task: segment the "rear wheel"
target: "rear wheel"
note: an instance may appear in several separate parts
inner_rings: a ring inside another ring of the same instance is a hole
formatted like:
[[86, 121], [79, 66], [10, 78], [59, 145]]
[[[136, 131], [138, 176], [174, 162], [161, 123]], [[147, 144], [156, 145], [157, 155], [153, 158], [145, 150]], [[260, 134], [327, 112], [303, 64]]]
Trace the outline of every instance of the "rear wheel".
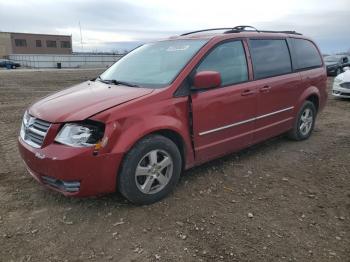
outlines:
[[288, 135], [291, 139], [296, 140], [304, 140], [310, 137], [314, 128], [315, 121], [317, 113], [316, 107], [313, 103], [309, 101], [305, 101], [303, 105], [299, 111], [293, 129], [289, 131]]
[[12, 69], [16, 69], [16, 66], [14, 65], [11, 66]]
[[178, 182], [181, 173], [182, 161], [180, 152], [176, 145], [168, 138], [158, 135], [151, 135], [138, 142], [127, 154], [123, 162], [122, 167], [118, 176], [118, 188], [121, 194], [131, 202], [137, 204], [150, 204], [160, 200], [170, 193]]

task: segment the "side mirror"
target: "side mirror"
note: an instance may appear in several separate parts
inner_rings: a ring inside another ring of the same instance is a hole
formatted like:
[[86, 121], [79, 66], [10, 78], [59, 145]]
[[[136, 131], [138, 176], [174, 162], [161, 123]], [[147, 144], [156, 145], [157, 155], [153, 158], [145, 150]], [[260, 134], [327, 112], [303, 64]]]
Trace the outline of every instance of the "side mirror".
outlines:
[[344, 72], [350, 70], [350, 67], [344, 67], [343, 70]]
[[213, 71], [202, 71], [195, 74], [194, 79], [193, 86], [198, 89], [205, 89], [219, 87], [221, 84], [221, 76], [219, 72]]

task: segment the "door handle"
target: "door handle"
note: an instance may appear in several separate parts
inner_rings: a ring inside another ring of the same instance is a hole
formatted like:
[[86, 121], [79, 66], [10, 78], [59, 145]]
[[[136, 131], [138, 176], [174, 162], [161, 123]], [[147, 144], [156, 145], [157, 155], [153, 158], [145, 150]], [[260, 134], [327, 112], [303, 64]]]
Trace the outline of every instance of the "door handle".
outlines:
[[267, 85], [259, 89], [259, 90], [261, 93], [268, 92], [271, 90], [271, 87]]
[[251, 95], [255, 93], [254, 91], [249, 89], [246, 89], [241, 92], [241, 96], [246, 96]]

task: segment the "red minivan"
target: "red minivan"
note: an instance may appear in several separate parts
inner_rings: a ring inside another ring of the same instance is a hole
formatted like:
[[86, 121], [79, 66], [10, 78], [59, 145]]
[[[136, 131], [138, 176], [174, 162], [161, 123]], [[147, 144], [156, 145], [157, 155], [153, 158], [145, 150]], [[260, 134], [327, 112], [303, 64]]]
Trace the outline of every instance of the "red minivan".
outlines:
[[19, 151], [30, 174], [38, 181], [48, 187], [69, 196], [89, 196], [118, 191], [131, 202], [139, 204], [150, 204], [164, 197], [174, 188], [182, 171], [210, 160], [250, 146], [266, 139], [285, 133], [295, 140], [306, 140], [312, 133], [317, 113], [324, 107], [327, 98], [326, 85], [326, 71], [320, 51], [313, 41], [293, 31], [274, 32], [252, 30], [245, 26], [195, 31], [165, 40], [146, 44], [129, 53], [109, 68], [96, 79], [79, 84], [44, 98], [30, 106], [24, 115], [19, 138]]

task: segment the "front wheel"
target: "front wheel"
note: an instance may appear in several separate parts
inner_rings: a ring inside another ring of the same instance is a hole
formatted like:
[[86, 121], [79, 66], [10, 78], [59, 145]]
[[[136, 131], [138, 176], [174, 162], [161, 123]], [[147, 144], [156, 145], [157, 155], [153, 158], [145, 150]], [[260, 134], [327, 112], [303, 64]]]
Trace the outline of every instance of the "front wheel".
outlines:
[[118, 188], [120, 193], [131, 202], [137, 204], [150, 204], [160, 200], [170, 193], [178, 182], [182, 168], [182, 159], [178, 148], [174, 142], [167, 138], [159, 135], [151, 135], [136, 143], [136, 144], [126, 155], [123, 161], [122, 167], [118, 176]]
[[314, 104], [313, 103], [309, 101], [305, 101], [303, 105], [299, 111], [293, 129], [289, 131], [288, 135], [291, 139], [296, 140], [304, 140], [310, 137], [314, 128], [317, 112], [317, 111]]
[[337, 76], [342, 73], [342, 69], [341, 68], [337, 68], [336, 72], [336, 76]]

